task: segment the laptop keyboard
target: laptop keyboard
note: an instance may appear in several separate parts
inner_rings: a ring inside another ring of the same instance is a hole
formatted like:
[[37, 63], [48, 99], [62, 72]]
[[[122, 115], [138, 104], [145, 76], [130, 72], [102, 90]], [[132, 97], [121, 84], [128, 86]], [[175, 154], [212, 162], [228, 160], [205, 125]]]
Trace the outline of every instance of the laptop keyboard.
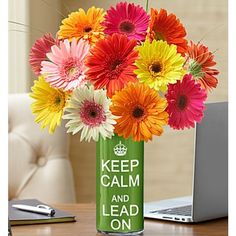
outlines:
[[187, 205], [185, 206], [179, 207], [166, 209], [160, 210], [151, 211], [151, 213], [165, 214], [172, 215], [178, 215], [187, 216], [191, 216], [191, 213], [192, 205]]

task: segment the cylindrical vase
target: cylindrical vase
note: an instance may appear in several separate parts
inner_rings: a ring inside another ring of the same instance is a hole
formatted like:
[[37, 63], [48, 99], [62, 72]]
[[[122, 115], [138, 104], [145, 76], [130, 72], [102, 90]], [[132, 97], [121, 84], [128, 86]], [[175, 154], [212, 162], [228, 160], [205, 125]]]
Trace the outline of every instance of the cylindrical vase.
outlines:
[[131, 138], [127, 139], [116, 135], [109, 139], [105, 140], [101, 138], [97, 143], [96, 152], [96, 227], [99, 232], [110, 234], [129, 235], [142, 233], [144, 228], [143, 205], [143, 183], [144, 179], [143, 175], [144, 167], [144, 145], [143, 141], [139, 142], [135, 142]]

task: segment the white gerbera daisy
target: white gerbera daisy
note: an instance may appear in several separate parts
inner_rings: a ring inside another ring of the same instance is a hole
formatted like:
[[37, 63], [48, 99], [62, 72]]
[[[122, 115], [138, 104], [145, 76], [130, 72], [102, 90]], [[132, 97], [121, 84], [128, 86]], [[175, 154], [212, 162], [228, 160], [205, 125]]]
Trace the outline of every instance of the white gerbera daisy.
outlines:
[[115, 117], [109, 109], [111, 102], [109, 98], [107, 98], [105, 90], [94, 90], [93, 85], [89, 86], [85, 86], [78, 88], [74, 90], [72, 95], [65, 110], [68, 114], [64, 115], [63, 118], [69, 120], [66, 125], [66, 128], [68, 128], [67, 133], [72, 133], [73, 135], [81, 131], [80, 141], [85, 140], [90, 142], [91, 138], [95, 141], [99, 141], [99, 134], [103, 139], [110, 138], [114, 135], [114, 124], [116, 124]]

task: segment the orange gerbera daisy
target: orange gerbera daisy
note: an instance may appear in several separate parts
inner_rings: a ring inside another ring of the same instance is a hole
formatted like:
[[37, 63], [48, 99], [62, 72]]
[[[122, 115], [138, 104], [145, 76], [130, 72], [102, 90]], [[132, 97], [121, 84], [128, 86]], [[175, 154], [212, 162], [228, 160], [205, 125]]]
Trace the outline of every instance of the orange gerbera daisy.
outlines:
[[177, 47], [177, 52], [182, 54], [183, 56], [187, 50], [187, 40], [185, 39], [186, 35], [186, 32], [184, 27], [180, 21], [174, 14], [170, 14], [168, 15], [166, 10], [162, 9], [158, 12], [157, 10], [152, 8], [151, 11], [151, 18], [149, 27], [148, 38], [152, 40], [154, 39], [159, 40], [167, 41], [168, 44], [175, 44]]
[[152, 135], [156, 135], [160, 136], [163, 132], [163, 128], [162, 126], [167, 124], [168, 120], [168, 114], [165, 110], [167, 106], [167, 102], [165, 98], [161, 98], [158, 93], [147, 85], [142, 83], [130, 83], [120, 91], [115, 94], [112, 98], [112, 104], [110, 109], [114, 115], [119, 117], [115, 126], [115, 132], [120, 136], [122, 136], [126, 139], [132, 137], [134, 141], [147, 141], [152, 139]]
[[101, 23], [104, 19], [104, 10], [101, 8], [99, 8], [92, 7], [88, 9], [87, 13], [81, 8], [77, 11], [76, 12], [72, 12], [68, 17], [62, 21], [62, 24], [58, 33], [59, 39], [67, 39], [71, 42], [73, 38], [81, 39], [82, 38], [89, 41], [92, 44], [99, 40], [99, 39], [104, 38], [103, 27]]
[[187, 51], [187, 60], [186, 67], [188, 72], [192, 74], [194, 79], [200, 83], [202, 88], [206, 90], [206, 92], [207, 92], [213, 88], [216, 88], [218, 81], [216, 77], [215, 76], [219, 74], [219, 70], [211, 68], [217, 64], [214, 60], [214, 54], [208, 50], [208, 47], [207, 47], [202, 44], [195, 44], [191, 41]]

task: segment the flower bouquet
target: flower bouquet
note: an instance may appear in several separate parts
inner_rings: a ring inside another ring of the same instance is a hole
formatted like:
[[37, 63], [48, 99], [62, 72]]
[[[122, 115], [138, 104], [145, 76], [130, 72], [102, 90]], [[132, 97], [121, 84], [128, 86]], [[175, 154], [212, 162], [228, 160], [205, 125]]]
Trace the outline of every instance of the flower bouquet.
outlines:
[[162, 135], [165, 126], [169, 125], [172, 129], [182, 129], [194, 127], [196, 122], [200, 122], [203, 117], [207, 95], [218, 83], [216, 76], [219, 72], [214, 68], [216, 64], [213, 53], [200, 42], [195, 43], [186, 39], [186, 31], [182, 23], [173, 13], [169, 13], [164, 9], [151, 9], [150, 15], [140, 6], [133, 3], [120, 2], [106, 11], [100, 8], [91, 7], [86, 12], [82, 9], [71, 13], [63, 20], [55, 38], [49, 32], [36, 41], [30, 52], [30, 63], [34, 72], [38, 77], [33, 86], [30, 96], [35, 100], [32, 104], [32, 112], [36, 115], [35, 122], [40, 123], [42, 128], [49, 127], [49, 132], [53, 133], [62, 119], [69, 120], [66, 124], [67, 132], [73, 134], [80, 133], [80, 140], [88, 141], [93, 140], [97, 142], [97, 227], [98, 231], [109, 233], [137, 233], [143, 231], [143, 143], [153, 139], [154, 135], [158, 136]]

